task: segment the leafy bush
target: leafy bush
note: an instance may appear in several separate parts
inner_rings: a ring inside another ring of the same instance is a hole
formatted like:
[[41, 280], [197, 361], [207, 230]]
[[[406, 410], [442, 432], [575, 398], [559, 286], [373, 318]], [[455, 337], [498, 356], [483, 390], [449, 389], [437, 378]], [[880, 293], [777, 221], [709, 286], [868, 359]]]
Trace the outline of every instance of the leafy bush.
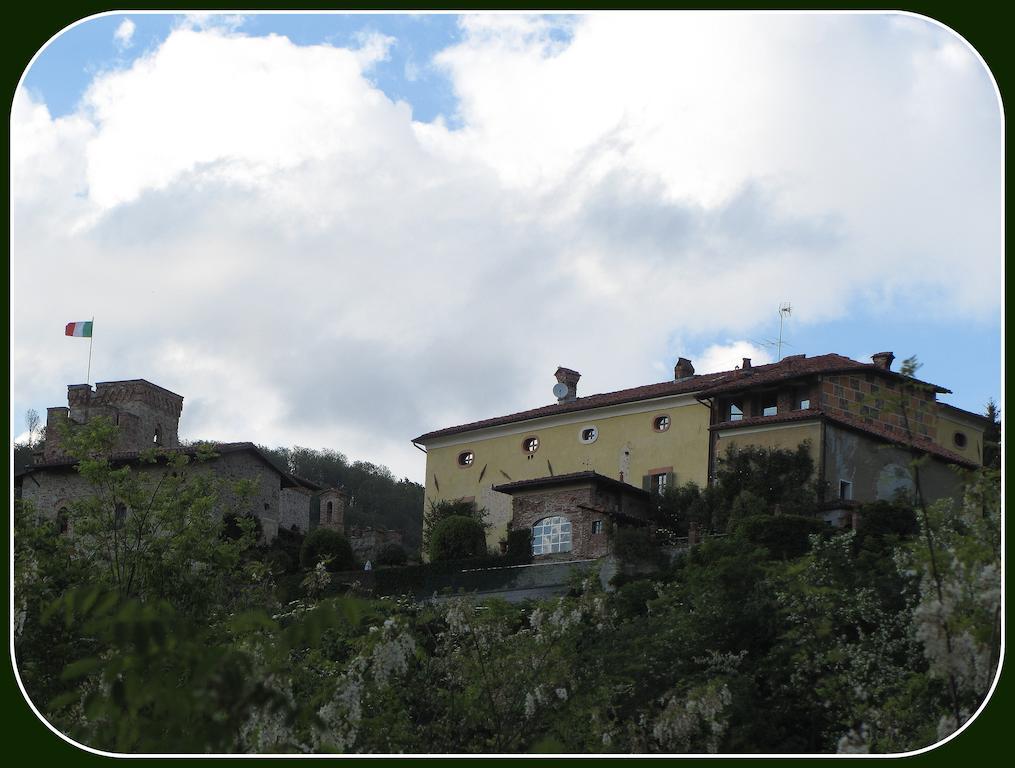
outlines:
[[901, 539], [908, 538], [918, 533], [920, 529], [914, 509], [909, 505], [886, 501], [877, 501], [861, 505], [859, 509], [859, 523], [857, 531], [858, 539], [865, 539], [872, 536], [877, 537], [891, 536]]
[[532, 533], [531, 528], [521, 528], [507, 531], [507, 543], [505, 556], [513, 564], [518, 564], [531, 562], [532, 556]]
[[614, 537], [614, 553], [624, 564], [641, 565], [647, 565], [659, 568], [665, 567], [668, 563], [669, 558], [652, 535], [649, 528], [618, 527]]
[[261, 541], [264, 533], [260, 519], [255, 515], [249, 512], [242, 515], [231, 513], [226, 514], [223, 518], [222, 530], [220, 535], [223, 540], [235, 541], [240, 539], [248, 528], [253, 534], [253, 542]]
[[400, 566], [405, 565], [407, 558], [407, 554], [404, 548], [396, 542], [386, 542], [378, 548], [374, 561], [375, 564], [381, 566]]
[[343, 535], [334, 530], [326, 528], [318, 528], [308, 534], [304, 540], [300, 553], [300, 564], [305, 569], [310, 569], [323, 559], [330, 559], [327, 565], [327, 569], [332, 572], [352, 569], [355, 563], [351, 546]]
[[471, 517], [461, 516], [451, 516], [438, 523], [430, 535], [429, 548], [430, 559], [435, 562], [473, 557], [486, 553], [485, 530], [481, 522]]
[[429, 552], [431, 539], [436, 527], [443, 521], [452, 517], [466, 517], [477, 521], [485, 528], [487, 527], [485, 522], [486, 510], [477, 506], [474, 501], [459, 500], [445, 500], [435, 501], [431, 499], [427, 510], [424, 515], [422, 537], [422, 545], [423, 551]]
[[789, 515], [769, 515], [761, 514], [743, 518], [736, 525], [736, 530], [752, 543], [765, 547], [774, 558], [789, 559], [801, 556], [809, 550], [809, 536], [826, 530], [827, 525], [821, 520], [808, 517]]

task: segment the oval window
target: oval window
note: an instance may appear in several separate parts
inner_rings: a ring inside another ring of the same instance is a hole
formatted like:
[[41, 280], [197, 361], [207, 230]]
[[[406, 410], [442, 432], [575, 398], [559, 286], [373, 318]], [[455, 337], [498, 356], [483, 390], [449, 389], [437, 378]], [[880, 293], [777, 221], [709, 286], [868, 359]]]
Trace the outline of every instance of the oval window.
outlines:
[[967, 444], [967, 438], [964, 432], [955, 432], [953, 437], [954, 443], [957, 447], [961, 448], [965, 448]]
[[598, 436], [598, 429], [594, 426], [588, 426], [580, 430], [579, 437], [580, 441], [587, 444], [595, 442]]
[[459, 454], [458, 458], [458, 462], [459, 466], [466, 467], [471, 466], [474, 461], [474, 453], [470, 451], [466, 451]]
[[656, 417], [653, 421], [653, 429], [658, 432], [663, 432], [669, 429], [671, 421], [669, 415], [662, 415]]
[[528, 453], [535, 453], [539, 447], [539, 441], [538, 437], [533, 436], [523, 439], [522, 446], [523, 450]]

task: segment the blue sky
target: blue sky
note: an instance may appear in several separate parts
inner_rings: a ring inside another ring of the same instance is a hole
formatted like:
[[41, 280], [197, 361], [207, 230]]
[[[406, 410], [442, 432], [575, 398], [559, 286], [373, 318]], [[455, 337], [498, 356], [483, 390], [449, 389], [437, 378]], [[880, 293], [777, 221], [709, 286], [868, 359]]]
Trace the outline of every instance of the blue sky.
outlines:
[[973, 51], [950, 31], [918, 17], [895, 14], [615, 14], [565, 16], [416, 14], [110, 15], [82, 22], [53, 40], [27, 72], [13, 109], [12, 438], [21, 433], [24, 410], [59, 404], [85, 371], [87, 344], [59, 335], [65, 322], [97, 317], [92, 380], [145, 377], [185, 395], [184, 436], [336, 448], [420, 481], [423, 458], [407, 442], [421, 432], [547, 403], [557, 364], [582, 370], [581, 395], [667, 379], [677, 356], [691, 357], [700, 372], [773, 359], [780, 303], [792, 302], [784, 354], [838, 352], [859, 359], [886, 350], [921, 360], [920, 377], [954, 390], [943, 400], [975, 412], [1001, 395], [1001, 122], [992, 80]]

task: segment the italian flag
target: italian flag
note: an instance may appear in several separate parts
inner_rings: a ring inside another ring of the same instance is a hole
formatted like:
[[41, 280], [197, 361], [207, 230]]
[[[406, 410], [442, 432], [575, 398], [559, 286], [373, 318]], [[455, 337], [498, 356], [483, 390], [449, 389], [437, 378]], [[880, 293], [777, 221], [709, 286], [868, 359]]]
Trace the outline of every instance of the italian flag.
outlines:
[[82, 337], [92, 337], [93, 323], [92, 321], [83, 321], [81, 322], [73, 322], [66, 324], [65, 333], [66, 336]]

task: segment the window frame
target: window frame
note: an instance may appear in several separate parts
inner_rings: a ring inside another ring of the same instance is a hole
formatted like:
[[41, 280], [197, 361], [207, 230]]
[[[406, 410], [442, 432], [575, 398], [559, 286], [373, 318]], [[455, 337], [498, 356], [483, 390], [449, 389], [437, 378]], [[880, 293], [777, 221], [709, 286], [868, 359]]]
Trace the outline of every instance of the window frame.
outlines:
[[[533, 522], [532, 528], [531, 551], [533, 556], [567, 553], [573, 551], [573, 527], [569, 518], [561, 515], [552, 515]], [[542, 531], [549, 529], [546, 533]]]
[[[672, 420], [669, 414], [660, 414], [653, 418], [652, 425], [654, 432], [660, 433], [668, 431], [672, 423]], [[660, 425], [665, 419], [665, 425], [661, 426]]]
[[524, 438], [521, 443], [522, 452], [528, 455], [534, 455], [539, 450], [540, 442], [538, 435], [529, 435]]
[[470, 467], [474, 464], [475, 458], [474, 452], [470, 450], [466, 450], [459, 453], [456, 461], [459, 467], [465, 469]]
[[[598, 439], [599, 433], [597, 425], [588, 425], [579, 429], [578, 440], [583, 444], [592, 444]], [[591, 431], [592, 434], [590, 438], [586, 439], [585, 433]]]

